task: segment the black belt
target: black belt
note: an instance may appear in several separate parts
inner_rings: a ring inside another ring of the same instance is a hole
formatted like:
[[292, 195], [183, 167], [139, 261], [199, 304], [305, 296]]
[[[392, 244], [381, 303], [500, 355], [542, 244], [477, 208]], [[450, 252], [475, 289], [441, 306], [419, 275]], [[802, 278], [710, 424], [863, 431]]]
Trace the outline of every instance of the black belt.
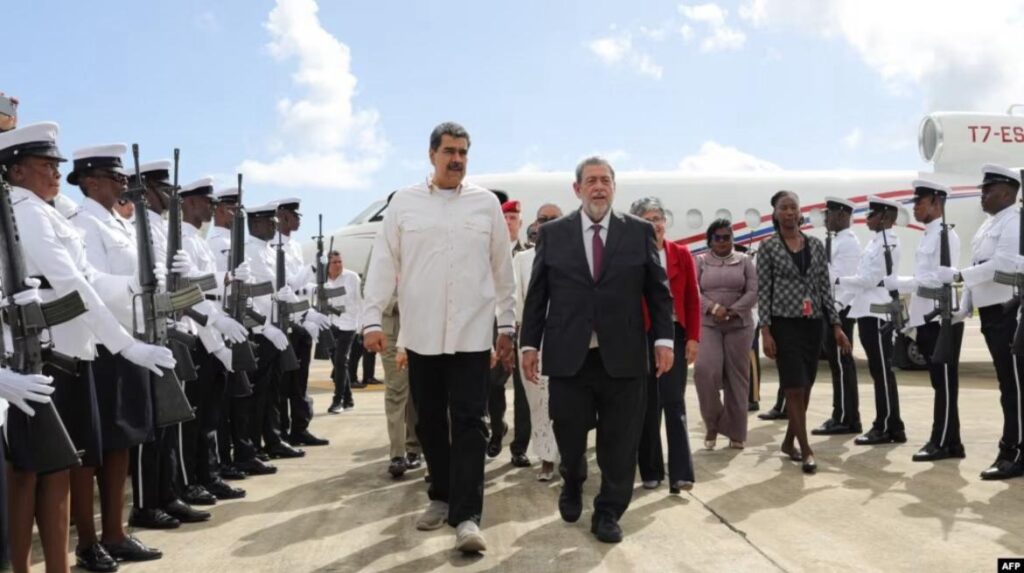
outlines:
[[206, 294], [204, 299], [211, 301], [218, 301], [218, 302], [222, 300], [222, 296], [220, 295]]

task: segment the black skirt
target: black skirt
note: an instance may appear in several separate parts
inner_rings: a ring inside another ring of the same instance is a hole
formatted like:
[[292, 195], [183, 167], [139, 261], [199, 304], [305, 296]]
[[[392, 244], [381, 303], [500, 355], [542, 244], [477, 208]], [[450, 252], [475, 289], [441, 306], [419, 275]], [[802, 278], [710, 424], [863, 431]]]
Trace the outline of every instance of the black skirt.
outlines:
[[134, 364], [118, 355], [113, 355], [102, 345], [97, 347], [98, 356], [93, 365], [93, 372], [96, 383], [96, 392], [101, 424], [103, 450], [109, 450], [130, 448], [153, 439], [154, 433], [154, 422], [150, 372], [145, 368]]
[[[73, 376], [48, 365], [43, 367], [43, 374], [53, 377], [54, 393], [50, 396], [75, 447], [83, 453], [81, 461], [83, 466], [96, 467], [102, 465], [102, 439], [96, 393], [91, 361], [78, 361], [77, 372]], [[11, 462], [16, 464], [15, 444], [11, 444]]]
[[776, 359], [780, 386], [784, 389], [810, 388], [815, 380], [824, 334], [822, 318], [794, 318], [772, 316], [770, 330], [775, 341], [777, 354]]

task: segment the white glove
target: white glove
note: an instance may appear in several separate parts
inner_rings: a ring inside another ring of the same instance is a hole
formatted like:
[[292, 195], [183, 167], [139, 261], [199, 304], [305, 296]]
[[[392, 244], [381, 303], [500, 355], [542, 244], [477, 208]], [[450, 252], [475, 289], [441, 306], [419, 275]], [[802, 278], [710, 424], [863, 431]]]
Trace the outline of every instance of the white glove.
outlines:
[[283, 351], [288, 347], [289, 343], [287, 336], [282, 331], [276, 327], [271, 325], [265, 325], [263, 328], [263, 336], [267, 338], [274, 346], [279, 351]]
[[[153, 270], [158, 282], [158, 290], [162, 291], [166, 289], [166, 281], [167, 271], [165, 265], [158, 262], [155, 265]], [[142, 289], [139, 280], [138, 274], [137, 273], [129, 279], [129, 288], [132, 293], [141, 293]]]
[[944, 284], [950, 284], [954, 282], [959, 272], [957, 269], [951, 267], [939, 266], [936, 272], [937, 279]]
[[127, 360], [137, 365], [145, 367], [158, 376], [163, 374], [161, 368], [165, 370], [173, 369], [176, 365], [176, 362], [171, 351], [164, 347], [147, 344], [136, 341], [131, 344], [120, 353]]
[[303, 330], [304, 328], [313, 340], [318, 339], [321, 328], [317, 323], [307, 320], [302, 323]]
[[330, 328], [331, 325], [329, 317], [313, 309], [310, 309], [305, 316], [305, 321], [312, 322], [321, 329]]
[[298, 299], [294, 292], [290, 287], [286, 285], [278, 291], [276, 296], [279, 301], [287, 302], [291, 303], [298, 302]]
[[329, 259], [327, 254], [323, 254], [320, 258], [320, 263], [326, 266], [329, 264]]
[[231, 349], [223, 347], [213, 352], [214, 357], [220, 361], [228, 372], [233, 372], [233, 357]]
[[40, 280], [28, 276], [24, 281], [24, 285], [29, 288], [13, 295], [14, 304], [21, 306], [37, 303], [41, 304], [42, 302], [38, 289], [41, 284]]
[[885, 276], [883, 280], [883, 285], [886, 290], [891, 291], [895, 291], [899, 290], [899, 279], [895, 275]]
[[172, 259], [171, 271], [183, 277], [198, 276], [198, 270], [188, 253], [182, 250], [178, 250], [175, 254]]
[[248, 332], [245, 327], [227, 315], [220, 314], [213, 319], [212, 326], [221, 333], [222, 333], [225, 339], [233, 343], [243, 343], [247, 338]]
[[244, 262], [239, 264], [234, 271], [228, 273], [228, 281], [237, 280], [244, 282], [250, 282], [252, 278], [251, 268], [248, 262]]
[[34, 416], [35, 410], [26, 402], [30, 401], [44, 404], [52, 402], [50, 396], [54, 391], [51, 377], [37, 374], [29, 375], [18, 374], [7, 369], [0, 369], [0, 397], [15, 405], [28, 416]]

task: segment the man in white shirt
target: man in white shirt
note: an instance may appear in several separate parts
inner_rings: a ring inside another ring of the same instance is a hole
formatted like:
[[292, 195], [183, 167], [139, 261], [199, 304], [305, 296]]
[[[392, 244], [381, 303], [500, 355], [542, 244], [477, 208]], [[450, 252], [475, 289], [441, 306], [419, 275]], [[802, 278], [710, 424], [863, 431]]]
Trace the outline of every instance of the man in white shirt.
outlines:
[[416, 523], [419, 529], [437, 529], [447, 522], [456, 527], [456, 549], [472, 554], [487, 548], [479, 529], [483, 503], [484, 457], [488, 433], [484, 421], [487, 403], [487, 384], [495, 316], [499, 333], [495, 347], [498, 357], [511, 369], [513, 357], [514, 311], [514, 283], [508, 232], [497, 197], [485, 188], [463, 182], [471, 139], [465, 129], [455, 123], [442, 123], [431, 134], [429, 156], [435, 170], [429, 180], [394, 193], [375, 242], [365, 292], [363, 341], [368, 350], [381, 352], [385, 345], [381, 316], [397, 285], [402, 324], [397, 344], [407, 350], [410, 383], [419, 420], [417, 428], [432, 479], [428, 493], [432, 503]]
[[[856, 367], [852, 354], [840, 353], [832, 334], [832, 329], [826, 328], [824, 347], [832, 374], [833, 404], [831, 417], [810, 433], [817, 435], [832, 435], [862, 432], [859, 410]], [[854, 203], [838, 197], [825, 197], [825, 224], [829, 234], [826, 240], [826, 249], [829, 249], [830, 274], [833, 281], [840, 277], [856, 276], [860, 257], [860, 243], [850, 227], [854, 208]], [[852, 340], [856, 318], [850, 315], [850, 305], [857, 291], [844, 283], [835, 287], [834, 296], [840, 311], [841, 325], [848, 339]]]
[[[1024, 358], [1013, 353], [1012, 345], [1018, 324], [1019, 305], [1014, 304], [1016, 296], [1012, 286], [994, 281], [996, 272], [1021, 273], [1021, 265], [1019, 253], [1020, 211], [1015, 204], [1021, 184], [1020, 173], [997, 165], [984, 165], [980, 204], [988, 217], [976, 232], [971, 245], [971, 266], [959, 271], [967, 290], [965, 308], [978, 308], [983, 334], [995, 367], [1000, 389], [1000, 401], [1004, 421], [998, 456], [991, 466], [980, 474], [982, 479], [993, 480], [1024, 476], [1024, 393], [1022, 389], [1024, 377]], [[948, 275], [950, 269], [943, 268], [940, 272]]]
[[362, 304], [362, 299], [359, 275], [352, 270], [344, 268], [341, 254], [337, 251], [331, 251], [328, 256], [328, 279], [324, 288], [332, 289], [344, 286], [345, 296], [332, 298], [329, 302], [336, 307], [344, 307], [342, 314], [330, 316], [331, 327], [335, 340], [335, 351], [332, 356], [334, 393], [328, 413], [337, 414], [354, 407], [349, 376], [348, 360], [352, 344], [360, 325], [359, 320]]

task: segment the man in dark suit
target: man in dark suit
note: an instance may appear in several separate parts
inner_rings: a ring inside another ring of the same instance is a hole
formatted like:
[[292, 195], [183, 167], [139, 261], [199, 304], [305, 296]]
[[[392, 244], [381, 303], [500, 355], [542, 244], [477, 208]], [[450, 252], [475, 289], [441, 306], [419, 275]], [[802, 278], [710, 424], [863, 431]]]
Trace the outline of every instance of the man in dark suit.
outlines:
[[543, 342], [543, 373], [549, 377], [549, 405], [556, 439], [562, 459], [561, 472], [564, 483], [558, 504], [564, 521], [577, 522], [582, 512], [581, 488], [587, 472], [585, 453], [589, 429], [597, 427], [597, 459], [602, 475], [601, 492], [595, 497], [591, 531], [603, 542], [620, 542], [623, 534], [617, 522], [631, 501], [639, 436], [644, 416], [645, 392], [644, 378], [649, 368], [642, 304], [645, 298], [651, 313], [657, 376], [671, 369], [673, 358], [671, 297], [665, 271], [660, 264], [653, 226], [641, 219], [611, 210], [615, 189], [614, 170], [606, 160], [591, 156], [577, 166], [574, 190], [582, 205], [579, 211], [540, 227], [534, 265], [523, 312], [521, 340], [524, 376], [532, 382], [538, 381], [538, 350]]

